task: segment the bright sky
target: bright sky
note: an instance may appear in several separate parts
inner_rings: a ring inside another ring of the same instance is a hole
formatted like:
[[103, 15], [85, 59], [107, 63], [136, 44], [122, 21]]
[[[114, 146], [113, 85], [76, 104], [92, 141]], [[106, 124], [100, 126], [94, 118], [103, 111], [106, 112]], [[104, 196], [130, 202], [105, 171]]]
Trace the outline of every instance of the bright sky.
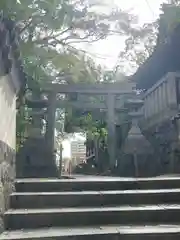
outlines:
[[[143, 24], [146, 23], [151, 22], [157, 18], [158, 18], [160, 11], [159, 9], [161, 4], [164, 2], [167, 2], [167, 0], [106, 0], [106, 2], [110, 3], [115, 4], [120, 8], [123, 10], [131, 10], [132, 13], [138, 16], [139, 20], [139, 24]], [[113, 68], [117, 61], [120, 51], [123, 50], [124, 46], [124, 38], [122, 37], [112, 36], [107, 39], [98, 42], [93, 44], [92, 46], [89, 45], [88, 51], [93, 52], [93, 56], [99, 56], [95, 58], [97, 62], [109, 68]]]
[[[139, 24], [143, 24], [146, 23], [151, 22], [157, 18], [160, 12], [159, 7], [160, 9], [160, 5], [164, 2], [168, 2], [165, 0], [102, 0], [107, 2], [112, 5], [114, 3], [120, 8], [124, 10], [128, 10], [132, 9], [132, 13], [133, 13], [138, 16], [139, 20]], [[122, 37], [112, 36], [107, 39], [94, 43], [86, 48], [88, 51], [93, 53], [93, 56], [99, 56], [94, 59], [99, 63], [109, 68], [113, 68], [117, 61], [120, 51], [123, 50], [124, 46], [124, 38]], [[66, 140], [63, 144], [63, 157], [70, 157], [70, 141]]]

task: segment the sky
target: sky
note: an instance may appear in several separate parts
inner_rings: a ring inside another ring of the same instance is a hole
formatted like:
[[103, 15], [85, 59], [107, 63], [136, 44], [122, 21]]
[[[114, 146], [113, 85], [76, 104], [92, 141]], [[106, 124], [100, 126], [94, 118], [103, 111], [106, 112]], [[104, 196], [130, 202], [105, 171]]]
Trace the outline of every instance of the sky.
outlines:
[[[102, 65], [106, 67], [107, 68], [113, 68], [117, 61], [119, 53], [124, 47], [124, 38], [122, 37], [112, 36], [104, 40], [99, 41], [99, 42], [87, 45], [86, 50], [91, 53], [97, 63]], [[120, 8], [123, 10], [130, 10], [131, 8], [131, 12], [138, 16], [139, 20], [139, 24], [142, 24], [151, 22], [158, 18], [160, 11], [159, 9], [161, 4], [164, 2], [168, 2], [165, 0], [101, 0], [107, 2], [111, 5], [115, 4]], [[66, 139], [63, 143], [63, 157], [70, 157], [70, 141]]]
[[[88, 46], [87, 47], [88, 52], [92, 52], [94, 58], [98, 64], [104, 65], [108, 68], [113, 68], [117, 61], [120, 51], [123, 50], [124, 46], [124, 38], [122, 37], [112, 36], [107, 39], [98, 42]], [[123, 10], [131, 10], [132, 13], [138, 16], [139, 22], [139, 24], [143, 24], [146, 23], [151, 22], [157, 18], [158, 18], [160, 11], [159, 9], [161, 4], [164, 2], [167, 2], [167, 0], [107, 0], [105, 1], [112, 5], [113, 3]]]

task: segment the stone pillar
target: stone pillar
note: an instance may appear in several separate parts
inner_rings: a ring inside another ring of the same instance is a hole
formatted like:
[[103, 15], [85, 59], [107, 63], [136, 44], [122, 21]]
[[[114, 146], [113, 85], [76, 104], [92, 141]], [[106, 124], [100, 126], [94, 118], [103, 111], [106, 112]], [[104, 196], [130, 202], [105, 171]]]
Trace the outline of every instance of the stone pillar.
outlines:
[[42, 136], [42, 119], [43, 113], [41, 109], [34, 109], [36, 110], [32, 110], [32, 123], [30, 128], [29, 135], [30, 137], [37, 138]]
[[62, 169], [63, 155], [63, 146], [61, 141], [60, 146], [60, 152], [59, 165], [59, 177], [63, 176], [62, 175]]
[[32, 92], [32, 96], [30, 100], [29, 99], [29, 104], [35, 103], [33, 107], [28, 105], [27, 106], [31, 108], [32, 108], [31, 115], [32, 119], [31, 124], [29, 127], [29, 137], [34, 138], [38, 138], [42, 137], [43, 121], [44, 115], [44, 111], [42, 107], [41, 108], [37, 105], [36, 107], [36, 103], [39, 103], [41, 100], [41, 95], [40, 91], [37, 90]]
[[99, 139], [98, 138], [100, 137], [96, 136], [95, 136], [94, 140], [95, 150], [95, 162], [98, 166], [99, 158]]
[[176, 143], [175, 145], [173, 141], [171, 144], [171, 148], [170, 151], [171, 149], [170, 156], [170, 173], [172, 173], [176, 172], [175, 166], [175, 162], [176, 154], [175, 156], [176, 147]]
[[116, 143], [115, 126], [115, 95], [112, 94], [108, 94], [107, 103], [107, 117], [108, 135], [108, 150], [110, 163], [110, 167], [113, 169], [115, 165], [116, 159]]
[[172, 120], [172, 122], [174, 130], [173, 141], [171, 145], [172, 150], [171, 155], [171, 167], [170, 171], [174, 173], [179, 173], [180, 169], [179, 162], [180, 162], [179, 157], [180, 159], [179, 155], [180, 151], [180, 116], [178, 113]]
[[48, 101], [47, 116], [47, 121], [46, 132], [45, 136], [48, 149], [50, 153], [54, 160], [54, 143], [55, 135], [54, 137], [55, 127], [55, 122], [56, 104], [56, 94], [53, 92], [51, 92], [48, 97]]

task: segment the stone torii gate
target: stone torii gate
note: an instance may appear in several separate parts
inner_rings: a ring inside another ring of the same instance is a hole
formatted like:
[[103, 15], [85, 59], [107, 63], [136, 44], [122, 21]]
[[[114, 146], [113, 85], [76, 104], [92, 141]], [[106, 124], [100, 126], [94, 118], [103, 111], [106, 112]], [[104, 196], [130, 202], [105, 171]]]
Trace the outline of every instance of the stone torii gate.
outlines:
[[[29, 177], [50, 177], [55, 177], [58, 175], [54, 155], [55, 135], [54, 137], [56, 110], [58, 108], [66, 108], [68, 104], [73, 107], [87, 110], [92, 109], [106, 109], [107, 113], [108, 137], [108, 150], [110, 161], [110, 165], [113, 169], [116, 161], [116, 144], [115, 123], [116, 111], [124, 111], [124, 102], [134, 95], [135, 83], [128, 81], [124, 81], [124, 82], [92, 84], [73, 84], [69, 85], [63, 84], [48, 84], [42, 89], [42, 93], [46, 94], [48, 99], [40, 100], [38, 101], [42, 104], [37, 104], [38, 100], [36, 98], [34, 108], [38, 109], [35, 114], [33, 120], [33, 126], [32, 133], [29, 137], [20, 154], [20, 160], [18, 161], [17, 168], [18, 166], [17, 172], [21, 173], [20, 177], [28, 176]], [[94, 104], [90, 103], [72, 102], [57, 99], [58, 94], [63, 94], [67, 95], [73, 93], [80, 94], [89, 96], [94, 95], [102, 95], [106, 96], [106, 103], [98, 103]], [[43, 109], [46, 108], [46, 130], [44, 138], [40, 133], [40, 115], [42, 115], [41, 109]], [[117, 102], [116, 100], [116, 96], [122, 96], [122, 99]], [[33, 108], [33, 98], [28, 102], [32, 104], [28, 107]]]
[[[60, 93], [63, 94], [68, 94], [72, 93], [92, 95], [107, 95], [107, 100], [106, 104], [107, 108], [107, 114], [108, 136], [108, 149], [110, 160], [110, 164], [112, 167], [115, 163], [116, 153], [115, 122], [115, 114], [116, 110], [123, 110], [123, 101], [117, 106], [115, 99], [116, 95], [127, 96], [132, 95], [135, 88], [135, 83], [128, 81], [123, 82], [100, 84], [73, 84], [69, 85], [61, 84], [50, 84], [45, 87], [42, 91], [48, 92], [48, 106], [47, 123], [46, 140], [49, 147], [49, 151], [54, 152], [54, 138], [55, 120], [55, 116], [56, 108], [62, 108], [66, 106], [65, 102], [57, 100], [56, 96]], [[96, 104], [80, 103], [82, 104], [72, 103], [72, 107], [84, 109], [93, 109], [97, 108], [99, 109], [106, 108], [102, 103]]]

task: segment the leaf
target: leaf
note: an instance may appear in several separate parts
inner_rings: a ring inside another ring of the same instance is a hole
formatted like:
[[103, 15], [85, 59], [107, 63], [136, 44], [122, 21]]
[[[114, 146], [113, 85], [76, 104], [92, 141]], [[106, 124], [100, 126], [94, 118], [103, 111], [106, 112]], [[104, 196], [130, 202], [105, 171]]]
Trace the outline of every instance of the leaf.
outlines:
[[[105, 5], [98, 0], [67, 0], [14, 0], [0, 0], [0, 8], [4, 11], [5, 15], [16, 21], [19, 38], [19, 47], [21, 54], [22, 61], [24, 69], [27, 75], [27, 88], [32, 89], [39, 93], [41, 88], [45, 83], [54, 81], [58, 82], [62, 81], [62, 77], [70, 76], [71, 80], [66, 80], [67, 83], [78, 82], [85, 83], [100, 82], [102, 79], [102, 70], [86, 52], [80, 47], [83, 41], [93, 42], [106, 37], [114, 30], [118, 27], [123, 35], [126, 31], [130, 33], [130, 27], [133, 17], [129, 14], [117, 9], [111, 9], [112, 7], [108, 4], [108, 11], [104, 12], [99, 11], [99, 5]], [[90, 130], [93, 135], [101, 135], [102, 124], [98, 120], [104, 117], [100, 112], [92, 112], [86, 117], [80, 112], [80, 117], [73, 114], [72, 108], [66, 108], [66, 116], [69, 124], [75, 126], [81, 123], [83, 130]], [[24, 126], [25, 114], [19, 116], [19, 124]], [[23, 112], [26, 114], [27, 110], [23, 105]], [[60, 122], [57, 122], [57, 128], [60, 128]], [[22, 127], [18, 132], [25, 131]], [[100, 100], [98, 98], [94, 98], [95, 102]], [[77, 47], [76, 42], [80, 43]]]

